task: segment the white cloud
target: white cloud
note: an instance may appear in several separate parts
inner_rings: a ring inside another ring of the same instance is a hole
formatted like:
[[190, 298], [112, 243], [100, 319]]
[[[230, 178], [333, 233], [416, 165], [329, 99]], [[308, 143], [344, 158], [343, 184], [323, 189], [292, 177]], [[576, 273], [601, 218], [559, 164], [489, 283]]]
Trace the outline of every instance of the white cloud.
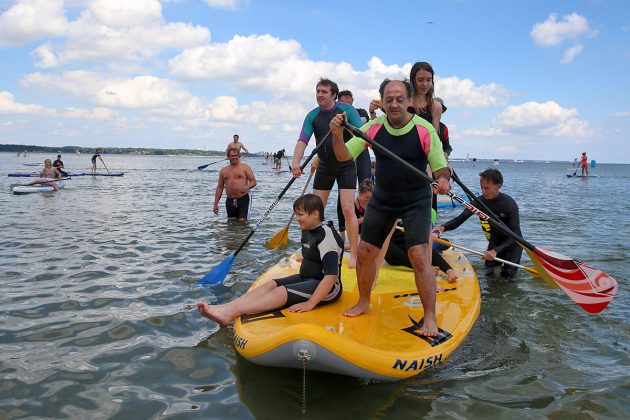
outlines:
[[236, 97], [223, 95], [215, 97], [210, 101], [193, 95], [176, 82], [151, 76], [140, 76], [133, 78], [119, 78], [106, 74], [83, 71], [72, 71], [56, 75], [37, 73], [30, 74], [22, 80], [22, 87], [59, 92], [71, 96], [83, 103], [89, 103], [96, 107], [91, 113], [93, 117], [98, 116], [101, 109], [120, 108], [137, 112], [136, 116], [141, 119], [154, 118], [156, 123], [171, 125], [176, 122], [175, 129], [181, 131], [182, 126], [197, 128], [212, 127], [230, 127], [237, 124], [258, 125], [280, 125], [287, 123], [299, 125], [295, 132], [296, 137], [306, 110], [301, 104], [290, 101], [253, 101], [249, 103], [241, 104]]
[[484, 137], [491, 138], [510, 135], [499, 128], [489, 127], [491, 128], [483, 129], [473, 128], [462, 130], [462, 138], [471, 137], [479, 137], [477, 138]]
[[543, 135], [556, 137], [569, 138], [583, 138], [593, 136], [595, 135], [595, 130], [591, 129], [588, 122], [575, 119], [570, 119], [555, 126], [547, 128], [542, 131]]
[[576, 13], [563, 16], [562, 20], [558, 21], [558, 15], [554, 13], [549, 16], [547, 20], [541, 23], [536, 23], [531, 30], [530, 34], [534, 41], [535, 45], [544, 46], [554, 46], [559, 44], [568, 39], [575, 39], [584, 35], [589, 35], [593, 36], [597, 34], [597, 30], [592, 30], [586, 18]]
[[72, 119], [101, 120], [109, 120], [118, 117], [118, 113], [108, 108], [98, 107], [92, 109], [78, 108], [74, 108], [70, 107], [60, 112], [61, 115]]
[[111, 121], [120, 120], [121, 118], [117, 112], [108, 108], [98, 107], [92, 109], [80, 108], [75, 108], [71, 107], [61, 110], [46, 107], [36, 104], [25, 104], [16, 102], [13, 95], [9, 92], [4, 91], [0, 93], [0, 114], [13, 115], [23, 115], [39, 117], [53, 117], [73, 119]]
[[159, 0], [93, 0], [82, 14], [83, 19], [91, 20], [110, 28], [132, 28], [136, 26], [149, 26], [163, 22], [161, 5]]
[[529, 102], [519, 105], [508, 106], [505, 110], [498, 114], [495, 119], [495, 124], [505, 128], [539, 127], [543, 128], [556, 125], [565, 121], [577, 115], [577, 110], [573, 108], [569, 109], [563, 108], [554, 101], [549, 101], [544, 103]]
[[24, 87], [35, 88], [66, 93], [83, 102], [97, 106], [118, 108], [137, 109], [147, 109], [165, 106], [172, 103], [180, 103], [188, 99], [192, 96], [183, 90], [177, 83], [152, 76], [140, 76], [133, 78], [119, 78], [99, 73], [84, 71], [72, 71], [61, 74], [54, 74], [34, 73], [26, 76], [21, 82]]
[[[185, 80], [204, 81], [228, 81], [234, 86], [244, 91], [259, 93], [274, 93], [279, 97], [300, 101], [305, 105], [314, 104], [313, 97], [305, 96], [304, 92], [314, 92], [314, 86], [319, 77], [328, 77], [337, 82], [341, 89], [352, 89], [357, 107], [367, 107], [370, 100], [378, 96], [378, 87], [384, 78], [401, 78], [408, 77], [412, 63], [402, 65], [386, 65], [379, 57], [372, 57], [367, 64], [367, 69], [362, 71], [354, 69], [349, 63], [341, 62], [315, 61], [308, 58], [299, 43], [293, 40], [283, 40], [267, 35], [234, 36], [229, 42], [212, 44], [186, 50], [169, 61], [171, 75]], [[462, 80], [457, 77], [436, 78], [436, 84], [439, 95], [447, 98], [448, 106], [468, 106], [481, 107], [505, 104], [509, 95], [508, 89], [493, 83], [486, 85], [477, 85], [469, 79]]]
[[461, 79], [454, 76], [450, 77], [440, 78], [436, 79], [436, 93], [445, 98], [445, 105], [448, 107], [481, 107], [501, 105], [506, 104], [509, 96], [509, 90], [494, 83], [483, 85], [476, 85], [471, 79]]
[[630, 116], [630, 112], [626, 111], [622, 111], [620, 112], [614, 112], [610, 114], [611, 116], [616, 117], [626, 117]]
[[550, 137], [575, 138], [593, 136], [596, 132], [589, 127], [589, 122], [577, 119], [577, 110], [573, 108], [569, 109], [562, 107], [552, 100], [544, 103], [528, 102], [520, 105], [510, 106], [496, 116], [493, 123], [504, 131], [513, 135], [518, 135]]
[[21, 0], [6, 10], [0, 17], [0, 47], [13, 46], [18, 45], [46, 37], [55, 37], [63, 35], [67, 30], [69, 24], [64, 14], [64, 4], [63, 0]]
[[237, 8], [239, 1], [237, 0], [204, 0], [206, 4], [211, 7], [217, 8], [230, 9], [232, 10]]
[[49, 113], [46, 108], [40, 105], [34, 104], [25, 104], [19, 103], [14, 100], [14, 96], [10, 92], [2, 91], [0, 94], [0, 114], [19, 114], [42, 115]]
[[584, 48], [583, 45], [579, 44], [579, 45], [574, 46], [566, 50], [563, 57], [561, 61], [564, 64], [569, 63], [578, 55], [582, 52]]
[[[159, 0], [94, 0], [86, 3], [87, 7], [83, 9], [76, 20], [68, 21], [64, 15], [63, 0], [24, 0], [0, 16], [0, 45], [11, 45], [46, 37], [60, 37], [61, 41], [48, 41], [34, 50], [32, 54], [38, 67], [45, 68], [57, 67], [80, 61], [104, 61], [110, 66], [115, 66], [119, 62], [139, 62], [156, 57], [165, 49], [183, 49], [207, 44], [210, 39], [210, 31], [206, 28], [185, 23], [165, 22]], [[21, 12], [17, 17], [16, 6], [31, 12]]]

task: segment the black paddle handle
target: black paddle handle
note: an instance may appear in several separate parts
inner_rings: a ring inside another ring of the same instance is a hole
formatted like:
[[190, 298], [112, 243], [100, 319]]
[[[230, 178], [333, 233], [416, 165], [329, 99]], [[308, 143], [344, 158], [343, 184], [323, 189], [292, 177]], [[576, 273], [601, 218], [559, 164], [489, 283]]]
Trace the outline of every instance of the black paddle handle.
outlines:
[[[360, 130], [350, 124], [344, 119], [341, 125], [351, 131], [354, 136], [359, 137], [364, 140], [377, 150], [394, 160], [432, 186], [436, 188], [437, 184], [427, 174], [421, 171], [400, 157], [370, 138]], [[522, 244], [532, 251], [535, 248], [521, 237], [512, 231], [500, 221], [486, 214], [465, 200], [450, 191], [446, 194], [451, 198], [459, 202], [469, 210], [483, 220], [487, 221], [506, 235], [511, 237], [516, 241]]]
[[[234, 258], [242, 250], [245, 245], [257, 230], [270, 213], [275, 207], [297, 178], [293, 177], [287, 184], [284, 188], [279, 194], [276, 199], [271, 205], [264, 215], [257, 223], [234, 253]], [[303, 171], [308, 164], [323, 146], [330, 135], [332, 131], [328, 131], [328, 132], [321, 142], [316, 146], [300, 167], [300, 170]]]

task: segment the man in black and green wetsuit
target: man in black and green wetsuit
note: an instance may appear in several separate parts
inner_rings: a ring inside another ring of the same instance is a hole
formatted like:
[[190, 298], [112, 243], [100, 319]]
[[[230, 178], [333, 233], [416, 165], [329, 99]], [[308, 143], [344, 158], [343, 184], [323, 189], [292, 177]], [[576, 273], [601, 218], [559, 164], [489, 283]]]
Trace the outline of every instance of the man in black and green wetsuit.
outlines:
[[[430, 337], [440, 336], [435, 311], [436, 280], [434, 271], [429, 260], [429, 234], [431, 223], [431, 186], [424, 182], [411, 172], [401, 167], [399, 162], [390, 158], [377, 149], [373, 149], [376, 159], [376, 176], [378, 180], [364, 217], [357, 267], [359, 298], [357, 304], [345, 312], [344, 316], [358, 316], [369, 312], [371, 290], [378, 268], [376, 262], [386, 241], [393, 231], [397, 219], [401, 218], [408, 232], [405, 236], [409, 258], [414, 269], [417, 288], [424, 310], [423, 326], [418, 329], [418, 334]], [[447, 193], [450, 189], [449, 180], [450, 172], [447, 166], [440, 140], [433, 126], [421, 118], [407, 112], [414, 91], [409, 81], [393, 81], [386, 79], [379, 90], [386, 115], [372, 120], [360, 128], [366, 135], [424, 173], [429, 164], [437, 182], [437, 193]], [[355, 136], [344, 145], [342, 128], [343, 114], [332, 119], [330, 126], [333, 133], [335, 155], [341, 161], [347, 161], [359, 155], [368, 144], [362, 139]]]
[[[316, 99], [319, 106], [307, 114], [293, 154], [292, 173], [295, 178], [301, 177], [300, 163], [310, 138], [314, 133], [317, 145], [326, 142], [318, 152], [319, 161], [313, 184], [313, 193], [320, 197], [325, 206], [335, 181], [338, 186], [342, 209], [345, 218], [350, 246], [350, 257], [348, 266], [353, 269], [356, 265], [358, 237], [358, 224], [354, 209], [354, 197], [357, 180], [356, 167], [354, 161], [339, 162], [335, 155], [330, 137], [330, 130], [329, 123], [334, 116], [345, 112], [351, 124], [361, 126], [360, 118], [355, 108], [347, 104], [336, 102], [339, 91], [337, 84], [329, 79], [320, 79], [316, 87]], [[347, 135], [346, 140], [353, 136]]]

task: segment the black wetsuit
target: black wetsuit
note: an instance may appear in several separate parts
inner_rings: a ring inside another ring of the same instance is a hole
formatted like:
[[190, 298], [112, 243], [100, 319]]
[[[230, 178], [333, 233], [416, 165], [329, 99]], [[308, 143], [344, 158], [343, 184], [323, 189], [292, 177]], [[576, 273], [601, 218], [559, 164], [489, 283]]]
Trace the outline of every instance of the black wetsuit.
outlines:
[[[440, 122], [438, 126], [437, 134], [442, 144], [443, 151], [448, 154], [452, 153], [453, 150], [450, 144], [448, 129], [446, 125]], [[432, 115], [427, 108], [422, 108], [417, 110], [412, 106], [408, 108], [408, 112], [415, 114], [419, 116], [427, 121], [432, 124]], [[432, 194], [432, 207], [437, 213], [437, 194]]]
[[[508, 194], [500, 193], [495, 199], [488, 200], [480, 196], [479, 200], [485, 204], [511, 231], [521, 236], [519, 211], [516, 203]], [[504, 259], [514, 263], [519, 264], [521, 259], [522, 249], [511, 237], [506, 235], [499, 230], [490, 226], [489, 239], [487, 250], [496, 250], [498, 258]], [[449, 221], [444, 224], [444, 230], [446, 231], [455, 229], [474, 214], [466, 208], [460, 215]], [[486, 261], [486, 266], [492, 267], [497, 266], [502, 266], [501, 275], [509, 279], [515, 275], [517, 268], [493, 261]]]
[[342, 293], [341, 276], [341, 263], [343, 252], [343, 242], [334, 227], [331, 221], [322, 223], [313, 229], [302, 231], [302, 252], [303, 260], [301, 264], [299, 274], [275, 280], [277, 286], [284, 286], [287, 290], [287, 306], [307, 301], [316, 290], [321, 280], [327, 275], [337, 275], [337, 280], [329, 292], [319, 304], [331, 303], [338, 299]]
[[63, 162], [59, 159], [57, 159], [53, 162], [52, 166], [56, 168], [63, 177], [65, 177], [69, 174], [66, 172], [62, 169], [64, 166]]
[[[409, 268], [413, 268], [408, 256], [404, 232], [396, 229], [393, 234], [385, 256], [385, 260], [388, 264], [398, 266], [404, 266]], [[445, 273], [452, 268], [439, 252], [432, 248], [432, 265], [439, 267], [441, 271]]]
[[[351, 160], [343, 162], [338, 161], [334, 153], [332, 138], [329, 125], [331, 120], [338, 114], [346, 112], [349, 123], [355, 126], [361, 126], [361, 120], [355, 108], [348, 104], [336, 102], [332, 109], [326, 110], [319, 107], [314, 109], [308, 113], [303, 124], [298, 140], [307, 144], [314, 133], [317, 146], [326, 141], [322, 148], [318, 150], [319, 161], [313, 184], [313, 189], [330, 191], [336, 181], [339, 189], [356, 189], [357, 175], [355, 162]], [[344, 130], [344, 141], [349, 140], [353, 136]]]

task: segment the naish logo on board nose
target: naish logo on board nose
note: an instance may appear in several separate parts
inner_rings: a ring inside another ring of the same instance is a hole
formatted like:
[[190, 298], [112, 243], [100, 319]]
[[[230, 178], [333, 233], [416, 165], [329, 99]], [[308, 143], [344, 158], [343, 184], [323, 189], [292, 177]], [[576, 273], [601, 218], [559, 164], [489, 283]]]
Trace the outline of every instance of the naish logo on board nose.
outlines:
[[413, 370], [414, 371], [419, 371], [421, 370], [437, 364], [441, 362], [443, 357], [442, 353], [430, 356], [426, 358], [420, 359], [414, 359], [410, 360], [404, 359], [397, 359], [391, 369], [398, 369], [405, 372]]

